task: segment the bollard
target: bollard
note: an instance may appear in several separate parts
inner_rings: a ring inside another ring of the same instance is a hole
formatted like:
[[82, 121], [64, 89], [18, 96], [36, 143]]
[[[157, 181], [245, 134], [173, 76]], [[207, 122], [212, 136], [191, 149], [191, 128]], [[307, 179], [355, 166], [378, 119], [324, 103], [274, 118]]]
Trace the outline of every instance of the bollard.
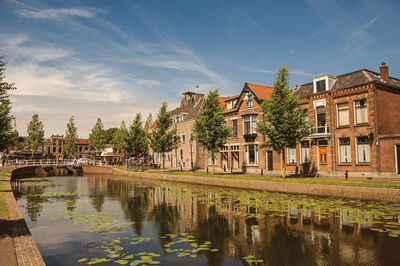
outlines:
[[224, 164], [224, 172], [226, 172], [226, 166]]
[[263, 176], [263, 168], [261, 168], [261, 176]]
[[208, 165], [206, 169], [207, 175], [208, 173], [209, 169], [208, 171]]
[[233, 168], [231, 166], [230, 171], [232, 175], [233, 172]]
[[345, 180], [348, 180], [348, 170], [346, 170], [345, 175]]

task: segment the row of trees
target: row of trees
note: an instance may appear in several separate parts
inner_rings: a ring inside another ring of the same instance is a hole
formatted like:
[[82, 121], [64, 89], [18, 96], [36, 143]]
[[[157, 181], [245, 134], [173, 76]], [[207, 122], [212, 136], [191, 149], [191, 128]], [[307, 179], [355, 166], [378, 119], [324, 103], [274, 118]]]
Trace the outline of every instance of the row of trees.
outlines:
[[[282, 164], [282, 176], [285, 177], [286, 156], [285, 152], [287, 145], [292, 145], [311, 133], [311, 124], [304, 118], [305, 111], [299, 106], [299, 98], [294, 95], [289, 87], [289, 69], [282, 65], [277, 74], [274, 85], [274, 90], [270, 101], [263, 101], [261, 106], [265, 114], [262, 122], [258, 124], [258, 132], [266, 136], [266, 143], [260, 148], [271, 148], [281, 154]], [[163, 102], [157, 115], [156, 126], [150, 136], [148, 131], [153, 123], [151, 113], [143, 125], [141, 114], [139, 112], [128, 129], [123, 120], [119, 128], [113, 128], [105, 130], [102, 121], [98, 118], [89, 136], [89, 148], [97, 151], [104, 149], [105, 144], [110, 143], [119, 151], [125, 151], [128, 156], [135, 156], [148, 154], [150, 146], [154, 152], [161, 153], [165, 162], [165, 153], [172, 151], [179, 144], [176, 129], [170, 129], [173, 122], [171, 113], [167, 111], [167, 103]], [[196, 119], [192, 137], [200, 143], [208, 152], [214, 163], [219, 150], [226, 142], [231, 129], [226, 126], [218, 100], [218, 90], [211, 91], [206, 98], [200, 117]], [[8, 147], [16, 140], [17, 133], [12, 124], [14, 118], [11, 114], [11, 103], [8, 92], [15, 89], [14, 84], [5, 82], [5, 66], [4, 57], [0, 57], [0, 153]], [[38, 149], [44, 137], [43, 123], [39, 119], [38, 114], [34, 114], [27, 128], [28, 137], [26, 141], [33, 151]], [[67, 125], [64, 150], [70, 158], [76, 150], [76, 143], [78, 138], [77, 129], [72, 115]]]

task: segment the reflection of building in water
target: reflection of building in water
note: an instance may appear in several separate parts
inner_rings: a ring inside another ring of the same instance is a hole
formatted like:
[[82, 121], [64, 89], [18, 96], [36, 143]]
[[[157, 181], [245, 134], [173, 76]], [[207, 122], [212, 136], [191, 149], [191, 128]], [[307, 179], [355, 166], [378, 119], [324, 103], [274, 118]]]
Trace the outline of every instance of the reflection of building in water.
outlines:
[[[163, 222], [168, 223], [168, 233], [185, 232], [196, 236], [203, 241], [211, 241], [224, 257], [232, 256], [241, 258], [248, 255], [266, 258], [266, 265], [269, 256], [274, 257], [290, 243], [290, 249], [286, 250], [285, 260], [292, 256], [292, 261], [286, 261], [282, 264], [292, 265], [297, 263], [304, 264], [332, 264], [336, 265], [347, 264], [358, 265], [376, 261], [380, 251], [376, 250], [376, 241], [388, 242], [383, 235], [378, 235], [367, 229], [372, 226], [373, 218], [358, 218], [364, 222], [360, 225], [353, 222], [355, 214], [347, 211], [337, 212], [330, 212], [321, 208], [314, 208], [310, 209], [293, 204], [280, 206], [276, 210], [271, 206], [269, 210], [264, 209], [266, 205], [262, 199], [251, 198], [251, 192], [248, 197], [227, 195], [211, 190], [193, 189], [184, 185], [171, 187], [142, 187], [131, 184], [123, 186], [121, 180], [119, 185], [109, 183], [106, 187], [119, 188], [120, 198], [139, 198], [147, 197], [145, 201], [141, 199], [140, 204], [146, 204], [145, 210], [150, 213], [154, 210], [159, 210], [161, 214], [167, 215], [157, 222]], [[101, 191], [105, 186], [102, 180], [96, 179], [97, 185], [92, 185]], [[304, 257], [309, 261], [296, 261]], [[134, 223], [142, 222], [145, 220], [138, 220]], [[173, 216], [174, 220], [168, 220]]]

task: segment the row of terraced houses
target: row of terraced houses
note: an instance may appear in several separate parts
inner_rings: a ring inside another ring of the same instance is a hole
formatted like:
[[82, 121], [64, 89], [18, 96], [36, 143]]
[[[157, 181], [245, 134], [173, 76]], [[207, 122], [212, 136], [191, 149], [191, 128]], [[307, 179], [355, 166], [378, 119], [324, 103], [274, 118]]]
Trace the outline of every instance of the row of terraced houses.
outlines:
[[[334, 175], [341, 175], [348, 171], [350, 175], [387, 176], [400, 174], [400, 80], [389, 76], [389, 68], [382, 62], [379, 73], [364, 69], [336, 76], [326, 75], [313, 78], [310, 82], [293, 89], [293, 93], [299, 96], [301, 104], [307, 111], [307, 118], [314, 127], [314, 133], [292, 147], [287, 147], [287, 168], [290, 173], [314, 173]], [[223, 172], [243, 171], [253, 173], [279, 172], [282, 168], [280, 155], [271, 149], [260, 149], [260, 145], [265, 142], [265, 137], [257, 132], [257, 122], [261, 122], [264, 115], [260, 106], [261, 102], [270, 99], [273, 87], [246, 83], [239, 94], [231, 97], [220, 97], [220, 102], [227, 125], [231, 127], [233, 132], [219, 153], [216, 168]], [[193, 169], [205, 169], [213, 163], [208, 159], [207, 151], [190, 137], [195, 120], [200, 114], [204, 101], [204, 95], [192, 92], [185, 92], [179, 107], [171, 111], [174, 123], [172, 128], [176, 128], [180, 139], [179, 147], [166, 154], [165, 162], [166, 168], [188, 170]], [[162, 157], [156, 153], [153, 158], [156, 164], [162, 165]]]

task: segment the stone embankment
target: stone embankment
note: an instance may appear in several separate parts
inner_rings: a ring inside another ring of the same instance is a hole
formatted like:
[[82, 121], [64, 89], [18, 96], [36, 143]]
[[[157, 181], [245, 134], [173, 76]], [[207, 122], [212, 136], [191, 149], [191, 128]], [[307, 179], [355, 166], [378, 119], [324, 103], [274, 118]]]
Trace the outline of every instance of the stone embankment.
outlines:
[[400, 202], [400, 189], [362, 187], [333, 185], [313, 184], [286, 182], [276, 182], [260, 180], [237, 179], [199, 176], [185, 175], [179, 175], [155, 173], [126, 171], [121, 169], [113, 168], [113, 175], [124, 175], [161, 180], [179, 182], [234, 188], [249, 189], [291, 193], [314, 195], [319, 196], [330, 196], [368, 200], [384, 200], [394, 202]]

